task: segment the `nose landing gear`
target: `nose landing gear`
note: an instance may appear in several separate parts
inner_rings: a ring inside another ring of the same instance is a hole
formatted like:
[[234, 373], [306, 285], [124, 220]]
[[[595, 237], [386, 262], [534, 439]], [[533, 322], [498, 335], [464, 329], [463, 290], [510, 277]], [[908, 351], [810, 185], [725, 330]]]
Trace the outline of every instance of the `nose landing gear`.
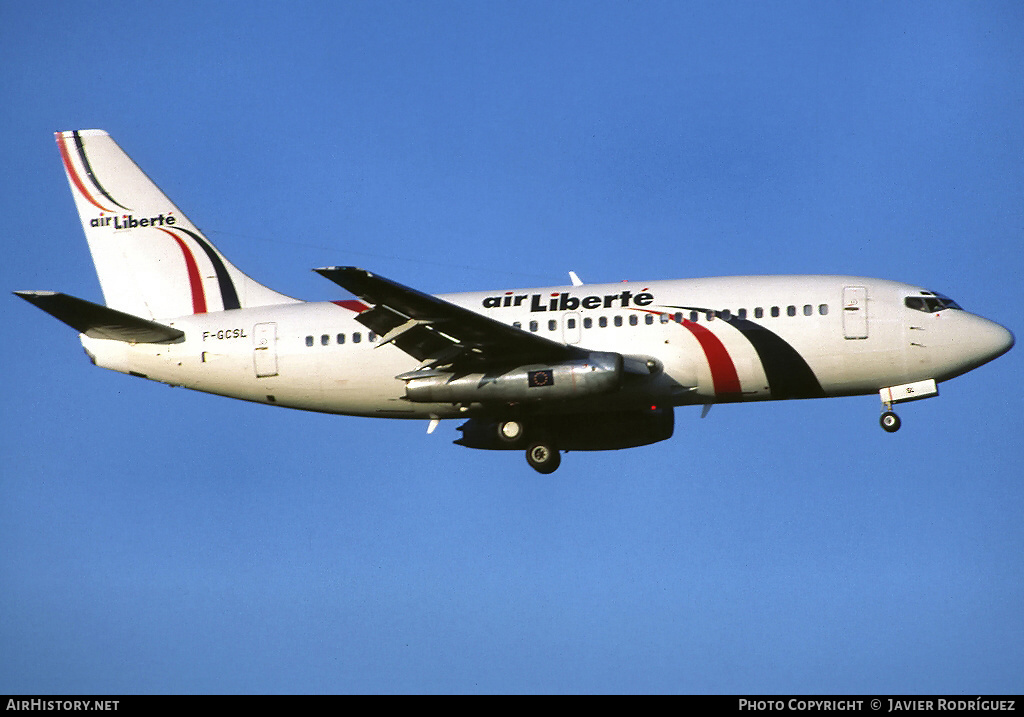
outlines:
[[893, 433], [899, 430], [902, 421], [892, 410], [892, 404], [900, 403], [933, 397], [939, 395], [935, 379], [928, 379], [891, 387], [883, 388], [879, 391], [883, 412], [880, 417], [880, 425], [886, 432]]
[[880, 425], [886, 432], [895, 433], [901, 426], [901, 421], [897, 414], [887, 409], [880, 417]]

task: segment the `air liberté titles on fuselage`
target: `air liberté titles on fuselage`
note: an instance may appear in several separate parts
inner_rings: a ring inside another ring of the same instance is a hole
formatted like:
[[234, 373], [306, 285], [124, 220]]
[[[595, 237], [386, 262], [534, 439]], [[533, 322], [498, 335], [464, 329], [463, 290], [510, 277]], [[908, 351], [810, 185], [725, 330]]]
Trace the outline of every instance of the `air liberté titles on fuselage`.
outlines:
[[572, 296], [566, 292], [552, 292], [548, 298], [542, 294], [517, 294], [511, 291], [499, 296], [486, 297], [482, 302], [483, 308], [488, 309], [512, 307], [520, 307], [529, 299], [529, 311], [534, 312], [546, 312], [573, 311], [581, 308], [585, 309], [647, 307], [654, 303], [654, 295], [644, 290], [635, 294], [627, 289], [615, 294], [591, 295], [580, 298]]

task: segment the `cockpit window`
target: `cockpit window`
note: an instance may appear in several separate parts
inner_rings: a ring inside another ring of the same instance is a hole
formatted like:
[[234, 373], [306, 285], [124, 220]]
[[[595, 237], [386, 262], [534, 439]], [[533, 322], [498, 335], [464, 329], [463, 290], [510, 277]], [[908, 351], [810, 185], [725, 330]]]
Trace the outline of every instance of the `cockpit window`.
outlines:
[[905, 298], [905, 305], [909, 308], [928, 313], [935, 313], [947, 309], [962, 309], [955, 301], [940, 294], [932, 292], [923, 291], [917, 296], [909, 296]]

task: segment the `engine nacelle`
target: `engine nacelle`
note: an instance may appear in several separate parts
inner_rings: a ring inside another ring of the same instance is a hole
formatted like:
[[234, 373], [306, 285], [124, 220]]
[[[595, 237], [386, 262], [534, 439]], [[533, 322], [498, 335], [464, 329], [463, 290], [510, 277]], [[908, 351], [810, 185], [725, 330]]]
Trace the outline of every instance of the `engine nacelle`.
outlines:
[[623, 371], [623, 357], [618, 353], [592, 352], [587, 358], [551, 364], [539, 364], [519, 366], [502, 373], [473, 373], [461, 375], [443, 372], [432, 373], [425, 376], [408, 378], [406, 393], [408, 399], [415, 402], [444, 402], [449, 403], [526, 402], [569, 399], [606, 393], [617, 389], [621, 383]]
[[534, 436], [543, 435], [550, 437], [557, 449], [571, 451], [612, 450], [647, 445], [671, 438], [674, 431], [674, 409], [669, 406], [650, 409], [560, 416], [538, 416], [525, 420], [526, 431], [521, 439], [512, 441], [501, 438], [498, 421], [476, 418], [470, 420], [458, 428], [464, 435], [454, 443], [472, 448], [498, 450], [524, 448]]

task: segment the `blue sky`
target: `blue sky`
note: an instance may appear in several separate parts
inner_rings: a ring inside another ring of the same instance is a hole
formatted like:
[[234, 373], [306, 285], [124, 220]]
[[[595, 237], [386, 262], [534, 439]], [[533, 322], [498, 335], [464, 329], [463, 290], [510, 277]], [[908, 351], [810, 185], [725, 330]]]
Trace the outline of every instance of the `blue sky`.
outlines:
[[[423, 424], [305, 414], [184, 391], [93, 368], [70, 330], [13, 296], [1, 302], [7, 396], [0, 418], [0, 693], [355, 692], [1018, 693], [1024, 690], [1024, 549], [1019, 349], [942, 387], [942, 397], [905, 406], [899, 435], [880, 431], [876, 397], [790, 402], [679, 410], [673, 440], [629, 451], [569, 454], [554, 477], [535, 475], [518, 452], [490, 453], [453, 446], [454, 421], [428, 437]], [[55, 289], [93, 300], [102, 298], [51, 133], [57, 130], [105, 128], [239, 268], [280, 291], [307, 299], [342, 298], [312, 267], [354, 263], [430, 293], [566, 283], [569, 268], [590, 282], [756, 273], [850, 273], [928, 285], [1021, 334], [1016, 311], [1024, 268], [1024, 7], [1017, 3], [366, 2], [362, 3], [24, 3], [0, 0], [0, 126], [7, 141], [0, 206], [8, 252], [0, 274], [5, 289]]]

